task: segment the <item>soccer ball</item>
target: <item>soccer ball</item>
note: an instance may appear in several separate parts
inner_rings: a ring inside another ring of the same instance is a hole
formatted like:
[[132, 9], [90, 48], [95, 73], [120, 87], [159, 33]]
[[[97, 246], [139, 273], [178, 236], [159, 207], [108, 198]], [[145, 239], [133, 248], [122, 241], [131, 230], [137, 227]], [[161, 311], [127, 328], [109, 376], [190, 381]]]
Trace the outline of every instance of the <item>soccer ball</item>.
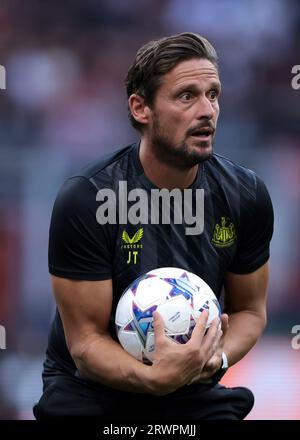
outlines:
[[118, 303], [115, 318], [116, 330], [119, 340], [124, 349], [137, 359], [148, 364], [153, 362], [154, 346], [153, 313], [156, 309], [161, 315], [165, 324], [165, 335], [177, 343], [186, 343], [189, 339], [200, 313], [206, 308], [209, 313], [207, 324], [207, 329], [215, 317], [221, 315], [220, 305], [212, 290], [200, 277], [183, 269], [171, 267], [163, 267], [146, 273], [138, 278], [125, 290]]

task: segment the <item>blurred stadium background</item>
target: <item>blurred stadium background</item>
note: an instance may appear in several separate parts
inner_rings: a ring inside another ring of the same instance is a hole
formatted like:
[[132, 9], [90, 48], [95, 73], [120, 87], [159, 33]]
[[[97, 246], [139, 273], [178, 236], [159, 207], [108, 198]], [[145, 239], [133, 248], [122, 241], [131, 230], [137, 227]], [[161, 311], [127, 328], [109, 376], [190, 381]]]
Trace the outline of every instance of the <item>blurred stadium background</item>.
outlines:
[[257, 346], [237, 365], [231, 368], [222, 381], [228, 385], [244, 384], [255, 392], [256, 404], [248, 419], [300, 419], [300, 350], [293, 350], [291, 328], [300, 322], [300, 97], [300, 92], [291, 87], [291, 67], [300, 63], [300, 9], [298, 1], [286, 0], [184, 0], [51, 0], [1, 1], [0, 10], [0, 64], [7, 68], [7, 90], [0, 90], [0, 322], [6, 329], [6, 350], [0, 350], [0, 419], [29, 419], [33, 417], [31, 407], [41, 394], [41, 371], [48, 330], [54, 309], [47, 268], [47, 246], [50, 215], [55, 196], [65, 177], [106, 151], [131, 143], [137, 138], [127, 119], [126, 98], [123, 80], [137, 49], [148, 40], [170, 34], [185, 31], [201, 33], [211, 40], [219, 53], [223, 93], [221, 99], [221, 113], [215, 150], [255, 170], [266, 182], [273, 200], [276, 218], [271, 261], [272, 270], [268, 304], [269, 318], [267, 329]]

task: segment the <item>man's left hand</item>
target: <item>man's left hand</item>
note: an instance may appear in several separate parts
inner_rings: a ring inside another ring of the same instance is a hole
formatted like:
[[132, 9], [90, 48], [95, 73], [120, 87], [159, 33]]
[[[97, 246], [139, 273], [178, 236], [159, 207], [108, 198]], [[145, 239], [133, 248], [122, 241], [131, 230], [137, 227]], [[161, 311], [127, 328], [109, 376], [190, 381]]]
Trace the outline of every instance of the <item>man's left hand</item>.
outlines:
[[193, 383], [199, 383], [209, 381], [216, 372], [221, 368], [222, 364], [222, 356], [224, 344], [224, 339], [227, 330], [229, 326], [229, 319], [227, 314], [221, 314], [221, 329], [223, 334], [220, 340], [219, 345], [213, 356], [207, 361], [199, 375], [190, 382], [189, 385]]

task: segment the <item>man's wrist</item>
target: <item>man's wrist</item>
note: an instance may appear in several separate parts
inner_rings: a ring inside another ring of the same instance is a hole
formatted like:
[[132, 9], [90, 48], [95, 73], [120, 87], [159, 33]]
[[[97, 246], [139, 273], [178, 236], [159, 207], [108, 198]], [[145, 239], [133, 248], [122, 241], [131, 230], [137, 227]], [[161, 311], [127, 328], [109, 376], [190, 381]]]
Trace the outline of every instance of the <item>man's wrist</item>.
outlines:
[[216, 384], [217, 383], [219, 382], [226, 372], [229, 366], [228, 364], [228, 360], [227, 356], [225, 352], [223, 352], [221, 357], [222, 361], [221, 365], [218, 371], [216, 371], [212, 377], [212, 383]]
[[166, 385], [163, 378], [160, 373], [155, 367], [147, 365], [144, 365], [143, 374], [143, 382], [145, 386], [146, 390], [146, 392], [153, 395], [160, 396], [167, 394], [166, 389]]

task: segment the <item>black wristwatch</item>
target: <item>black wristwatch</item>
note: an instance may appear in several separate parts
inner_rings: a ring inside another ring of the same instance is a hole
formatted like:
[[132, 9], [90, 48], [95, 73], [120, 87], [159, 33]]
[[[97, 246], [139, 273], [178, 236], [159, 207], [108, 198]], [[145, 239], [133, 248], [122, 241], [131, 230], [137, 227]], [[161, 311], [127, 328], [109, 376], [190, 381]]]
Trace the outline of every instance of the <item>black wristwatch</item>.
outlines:
[[224, 375], [228, 369], [228, 360], [226, 355], [223, 351], [222, 356], [222, 362], [221, 366], [217, 372], [212, 376], [212, 382], [215, 384], [219, 382], [220, 380]]

